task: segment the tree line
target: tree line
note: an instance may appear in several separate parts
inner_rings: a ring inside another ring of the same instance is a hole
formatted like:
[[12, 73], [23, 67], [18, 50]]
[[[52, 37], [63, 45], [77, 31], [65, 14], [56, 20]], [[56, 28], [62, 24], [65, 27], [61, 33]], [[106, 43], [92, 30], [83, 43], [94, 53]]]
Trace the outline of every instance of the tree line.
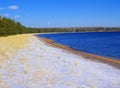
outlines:
[[34, 33], [39, 33], [54, 32], [109, 32], [116, 31], [120, 31], [120, 28], [118, 27], [78, 27], [64, 28], [32, 28], [23, 26], [20, 22], [16, 22], [16, 21], [9, 18], [4, 17], [0, 16], [0, 36], [5, 36], [19, 34]]

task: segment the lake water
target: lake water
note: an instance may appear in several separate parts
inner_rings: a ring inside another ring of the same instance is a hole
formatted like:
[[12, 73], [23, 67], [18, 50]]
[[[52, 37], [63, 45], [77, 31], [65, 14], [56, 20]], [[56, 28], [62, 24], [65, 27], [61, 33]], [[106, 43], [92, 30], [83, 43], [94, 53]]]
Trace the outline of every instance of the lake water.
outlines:
[[88, 32], [86, 33], [68, 33], [52, 34], [41, 34], [37, 36], [39, 36], [54, 40], [58, 43], [61, 44], [65, 45], [74, 49], [85, 52], [98, 55], [107, 57], [114, 58], [120, 60], [120, 32]]

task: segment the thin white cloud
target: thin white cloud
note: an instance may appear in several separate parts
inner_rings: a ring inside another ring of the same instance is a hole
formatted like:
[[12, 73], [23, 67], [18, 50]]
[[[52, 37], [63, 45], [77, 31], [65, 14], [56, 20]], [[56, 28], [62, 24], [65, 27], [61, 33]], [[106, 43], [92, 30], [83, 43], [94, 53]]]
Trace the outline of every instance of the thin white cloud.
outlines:
[[6, 8], [0, 8], [0, 11], [4, 10]]
[[17, 15], [13, 17], [16, 19], [21, 17], [19, 16], [21, 15]]
[[15, 5], [12, 5], [8, 7], [10, 10], [17, 10], [19, 7]]
[[7, 17], [11, 15], [8, 13], [4, 14], [3, 16]]

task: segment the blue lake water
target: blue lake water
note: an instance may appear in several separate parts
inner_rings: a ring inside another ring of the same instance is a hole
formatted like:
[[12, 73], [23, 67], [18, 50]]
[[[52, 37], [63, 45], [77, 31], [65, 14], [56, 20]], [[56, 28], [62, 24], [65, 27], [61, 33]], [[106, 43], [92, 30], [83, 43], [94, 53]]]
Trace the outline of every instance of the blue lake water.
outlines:
[[54, 40], [55, 41], [60, 44], [62, 44], [77, 50], [89, 53], [98, 55], [107, 57], [114, 58], [120, 60], [120, 32], [88, 32], [86, 33], [68, 33], [52, 34], [41, 34], [37, 36], [39, 36]]

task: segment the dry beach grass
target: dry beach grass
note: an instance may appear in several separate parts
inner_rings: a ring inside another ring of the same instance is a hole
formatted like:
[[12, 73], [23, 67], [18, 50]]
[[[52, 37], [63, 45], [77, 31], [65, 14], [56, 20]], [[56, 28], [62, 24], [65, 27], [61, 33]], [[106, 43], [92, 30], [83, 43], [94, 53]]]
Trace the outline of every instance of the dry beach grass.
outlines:
[[22, 34], [24, 35], [19, 35], [4, 37], [0, 37], [0, 63], [5, 60], [6, 60], [6, 58], [15, 53], [18, 49], [22, 48], [24, 44], [28, 42], [28, 38], [30, 38], [28, 36], [30, 35], [28, 35]]

